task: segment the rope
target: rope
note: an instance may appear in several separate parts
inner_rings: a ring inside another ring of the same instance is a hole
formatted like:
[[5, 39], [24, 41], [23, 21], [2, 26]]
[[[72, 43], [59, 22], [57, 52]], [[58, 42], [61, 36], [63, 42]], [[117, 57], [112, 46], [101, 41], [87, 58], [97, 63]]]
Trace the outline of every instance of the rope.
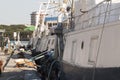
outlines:
[[104, 31], [106, 19], [107, 17], [108, 8], [109, 10], [110, 1], [106, 1], [108, 2], [106, 9], [106, 13], [105, 14], [103, 26], [101, 32], [100, 37], [100, 41], [98, 45], [97, 56], [96, 55], [96, 60], [94, 64], [93, 75], [92, 80], [95, 80], [96, 68], [97, 63], [100, 50], [102, 40]]
[[50, 80], [50, 74], [52, 70], [52, 68], [55, 62], [58, 62], [55, 60], [51, 63], [50, 68], [48, 74], [48, 80]]
[[60, 45], [60, 37], [58, 37], [58, 55], [59, 53], [58, 57], [59, 59], [58, 60], [62, 59], [61, 58], [61, 54]]

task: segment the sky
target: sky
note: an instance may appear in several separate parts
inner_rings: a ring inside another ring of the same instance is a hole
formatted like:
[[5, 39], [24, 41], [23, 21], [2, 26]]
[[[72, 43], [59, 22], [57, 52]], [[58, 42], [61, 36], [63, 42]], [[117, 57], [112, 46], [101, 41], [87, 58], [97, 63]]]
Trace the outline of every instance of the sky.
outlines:
[[14, 24], [30, 24], [30, 14], [34, 11], [38, 11], [40, 4], [41, 1], [43, 2], [48, 0], [4, 0], [0, 0], [0, 24], [8, 24], [6, 25]]

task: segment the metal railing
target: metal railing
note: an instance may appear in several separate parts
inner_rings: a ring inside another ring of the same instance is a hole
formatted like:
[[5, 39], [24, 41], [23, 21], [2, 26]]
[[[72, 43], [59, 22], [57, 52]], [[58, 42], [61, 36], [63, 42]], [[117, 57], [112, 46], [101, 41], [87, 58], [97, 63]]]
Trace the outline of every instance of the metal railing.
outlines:
[[[104, 1], [102, 2], [93, 8], [89, 10], [87, 10], [89, 11], [81, 15], [78, 15], [74, 17], [75, 19], [75, 29], [74, 30], [86, 29], [87, 28], [91, 27], [95, 27], [99, 25], [105, 24], [118, 21], [120, 20], [120, 3], [111, 3], [111, 1], [109, 2]], [[105, 21], [104, 22], [105, 15], [106, 17]], [[67, 30], [71, 31], [70, 28]]]

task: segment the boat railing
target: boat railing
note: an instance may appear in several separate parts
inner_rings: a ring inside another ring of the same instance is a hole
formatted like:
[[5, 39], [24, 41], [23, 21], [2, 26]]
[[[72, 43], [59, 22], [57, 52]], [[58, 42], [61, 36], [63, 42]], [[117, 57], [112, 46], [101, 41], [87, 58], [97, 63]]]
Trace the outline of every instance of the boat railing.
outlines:
[[103, 2], [101, 3], [94, 8], [90, 10], [82, 15], [78, 17], [79, 16], [75, 16], [75, 21], [76, 27], [78, 25], [80, 26], [75, 28], [77, 29], [80, 28], [78, 29], [83, 29], [91, 27], [95, 27], [99, 25], [105, 24], [118, 21], [120, 20], [120, 3], [112, 3], [108, 2], [110, 3], [106, 2]]
[[[91, 27], [96, 27], [96, 26], [105, 24], [118, 21], [120, 20], [120, 3], [112, 3], [111, 1], [109, 2], [104, 1], [102, 2], [101, 3], [97, 5], [93, 8], [87, 11], [87, 12], [80, 15], [76, 15], [74, 16], [75, 20], [75, 29], [74, 30], [79, 30], [84, 29]], [[68, 31], [72, 31], [73, 31], [73, 30], [69, 30], [71, 29], [69, 27]]]

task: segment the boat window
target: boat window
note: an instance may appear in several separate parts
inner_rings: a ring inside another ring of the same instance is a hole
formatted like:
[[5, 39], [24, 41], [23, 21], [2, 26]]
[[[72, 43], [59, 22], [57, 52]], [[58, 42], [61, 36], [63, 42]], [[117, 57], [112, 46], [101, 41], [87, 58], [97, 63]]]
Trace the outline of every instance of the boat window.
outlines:
[[50, 39], [49, 41], [48, 39], [47, 48], [49, 48], [50, 43]]
[[52, 46], [54, 43], [54, 38], [52, 41]]
[[53, 25], [57, 25], [57, 23], [53, 23]]
[[48, 44], [50, 44], [50, 40], [49, 39]]
[[47, 26], [52, 27], [52, 24], [50, 23], [47, 24], [49, 25]]
[[82, 41], [81, 45], [81, 49], [85, 48], [84, 47], [84, 41]]

